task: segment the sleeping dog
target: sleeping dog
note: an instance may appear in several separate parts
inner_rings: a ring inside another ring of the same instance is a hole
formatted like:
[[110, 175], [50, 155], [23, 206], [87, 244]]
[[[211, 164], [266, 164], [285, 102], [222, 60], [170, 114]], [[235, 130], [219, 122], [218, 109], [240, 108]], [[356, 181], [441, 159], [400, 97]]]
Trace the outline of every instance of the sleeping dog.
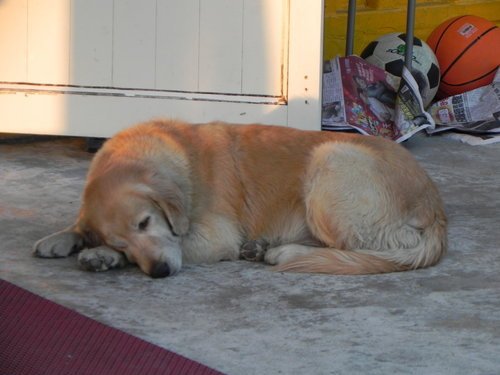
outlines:
[[343, 133], [306, 131], [274, 126], [215, 123], [192, 125], [174, 120], [159, 120], [141, 124], [121, 132], [106, 142], [93, 159], [88, 174], [79, 215], [73, 226], [39, 240], [34, 247], [35, 256], [46, 258], [65, 257], [79, 251], [78, 262], [86, 270], [99, 271], [122, 267], [128, 263], [137, 264], [142, 271], [154, 278], [170, 276], [180, 271], [183, 263], [201, 263], [242, 258], [263, 261], [282, 271], [340, 274], [372, 274], [409, 270], [436, 264], [446, 251], [447, 225], [442, 202], [435, 186], [425, 172], [402, 146], [381, 138]]

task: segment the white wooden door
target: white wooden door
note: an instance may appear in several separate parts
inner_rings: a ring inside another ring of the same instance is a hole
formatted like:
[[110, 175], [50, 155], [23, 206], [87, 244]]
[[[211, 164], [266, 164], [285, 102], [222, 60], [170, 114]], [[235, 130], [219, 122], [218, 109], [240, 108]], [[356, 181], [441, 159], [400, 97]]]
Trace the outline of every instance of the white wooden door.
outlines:
[[128, 125], [154, 117], [174, 117], [193, 122], [221, 120], [239, 123], [258, 122], [320, 130], [320, 110], [323, 0], [0, 0], [0, 132], [97, 136], [109, 136]]

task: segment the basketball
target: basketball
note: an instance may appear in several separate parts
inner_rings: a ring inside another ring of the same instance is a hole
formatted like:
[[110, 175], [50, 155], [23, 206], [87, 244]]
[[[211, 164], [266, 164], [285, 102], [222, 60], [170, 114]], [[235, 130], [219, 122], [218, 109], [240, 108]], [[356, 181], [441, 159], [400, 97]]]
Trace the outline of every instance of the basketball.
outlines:
[[437, 98], [442, 98], [462, 93], [491, 83], [500, 64], [500, 29], [493, 23], [483, 18], [470, 15], [466, 15], [449, 19], [438, 26], [430, 35], [427, 42], [434, 52], [440, 65], [441, 73], [441, 80], [438, 92]]

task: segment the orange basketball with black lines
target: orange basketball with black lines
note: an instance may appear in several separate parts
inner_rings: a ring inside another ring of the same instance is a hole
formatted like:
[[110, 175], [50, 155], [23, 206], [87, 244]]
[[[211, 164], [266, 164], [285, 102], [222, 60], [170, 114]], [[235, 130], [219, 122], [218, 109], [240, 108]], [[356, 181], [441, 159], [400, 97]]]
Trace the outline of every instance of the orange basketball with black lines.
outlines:
[[492, 22], [480, 17], [469, 15], [449, 19], [438, 26], [430, 35], [427, 42], [436, 55], [441, 71], [441, 81], [438, 92], [437, 98], [441, 98], [459, 94], [491, 83], [500, 64], [500, 29]]

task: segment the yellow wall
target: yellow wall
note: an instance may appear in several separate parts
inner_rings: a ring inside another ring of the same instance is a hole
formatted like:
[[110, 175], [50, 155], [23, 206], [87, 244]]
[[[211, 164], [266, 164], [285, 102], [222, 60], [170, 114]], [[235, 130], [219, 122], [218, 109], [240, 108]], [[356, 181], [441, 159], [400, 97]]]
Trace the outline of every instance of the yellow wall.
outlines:
[[[357, 0], [357, 9], [355, 27], [354, 53], [359, 55], [365, 46], [371, 41], [384, 34], [391, 32], [404, 32], [406, 27], [406, 0]], [[486, 18], [500, 25], [500, 0], [419, 0], [417, 4], [415, 23], [415, 36], [425, 40], [435, 27], [445, 20], [455, 16], [469, 14]], [[347, 24], [347, 8], [348, 0], [325, 0], [325, 6], [324, 55], [325, 59], [330, 59], [338, 55], [344, 55], [345, 49], [345, 36]]]

